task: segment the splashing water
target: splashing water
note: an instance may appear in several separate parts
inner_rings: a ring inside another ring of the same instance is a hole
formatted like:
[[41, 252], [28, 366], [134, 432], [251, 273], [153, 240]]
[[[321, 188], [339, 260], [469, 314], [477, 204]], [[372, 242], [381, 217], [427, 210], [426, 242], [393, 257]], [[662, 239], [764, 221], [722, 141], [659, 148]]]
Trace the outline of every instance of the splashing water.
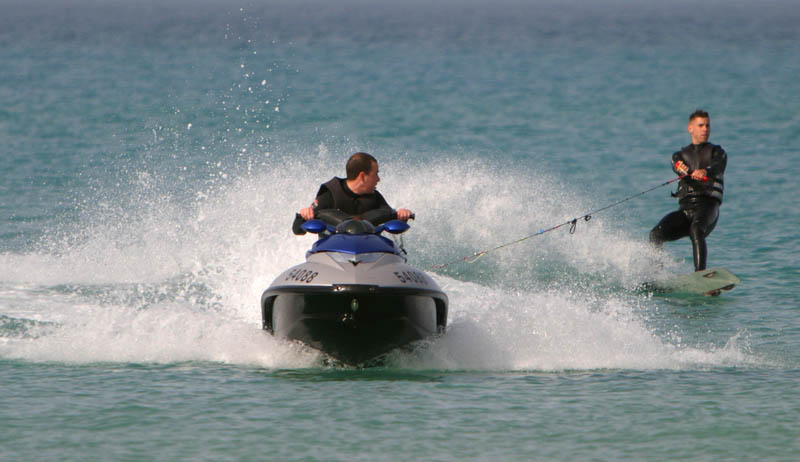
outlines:
[[[243, 173], [217, 176], [226, 179], [197, 189], [194, 194], [174, 195], [146, 175], [138, 176], [126, 195], [106, 197], [95, 208], [86, 210], [79, 226], [54, 232], [35, 252], [0, 254], [3, 317], [0, 350], [4, 357], [41, 361], [90, 362], [148, 362], [215, 361], [277, 368], [319, 366], [321, 355], [297, 344], [278, 341], [260, 329], [259, 295], [282, 270], [301, 261], [314, 237], [292, 237], [289, 227], [295, 211], [308, 204], [321, 180], [317, 170], [339, 173], [339, 159], [323, 145], [307, 158], [270, 155]], [[628, 290], [654, 274], [653, 263], [670, 264], [663, 256], [606, 225], [598, 216], [572, 233], [554, 232], [489, 255], [476, 262], [455, 265], [434, 276], [451, 299], [449, 327], [446, 335], [420, 343], [415, 351], [392, 353], [388, 364], [412, 368], [544, 370], [628, 368], [643, 369], [676, 368], [750, 361], [733, 342], [726, 349], [709, 351], [668, 341], [647, 324], [651, 300]], [[544, 175], [518, 170], [489, 169], [477, 162], [455, 162], [443, 158], [430, 166], [389, 159], [380, 165], [385, 178], [379, 188], [394, 206], [412, 208], [419, 218], [406, 237], [410, 263], [428, 272], [434, 264], [472, 253], [556, 224], [588, 207], [583, 198], [570, 195]], [[306, 164], [321, 166], [309, 173]]]

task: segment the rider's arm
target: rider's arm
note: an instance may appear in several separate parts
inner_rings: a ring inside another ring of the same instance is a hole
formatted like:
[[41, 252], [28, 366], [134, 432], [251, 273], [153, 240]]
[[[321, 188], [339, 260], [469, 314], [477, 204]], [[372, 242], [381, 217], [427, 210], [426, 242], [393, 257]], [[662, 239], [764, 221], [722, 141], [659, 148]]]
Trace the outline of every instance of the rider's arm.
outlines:
[[310, 206], [300, 210], [299, 215], [305, 220], [310, 220], [315, 218], [315, 211], [324, 209], [333, 208], [333, 196], [326, 186], [322, 185], [320, 188], [314, 201]]
[[[396, 218], [405, 221], [409, 219], [412, 213], [409, 209], [401, 208], [392, 212], [396, 214]], [[387, 202], [383, 196], [377, 191], [375, 193], [377, 196], [380, 204], [379, 208], [384, 209], [392, 209]]]

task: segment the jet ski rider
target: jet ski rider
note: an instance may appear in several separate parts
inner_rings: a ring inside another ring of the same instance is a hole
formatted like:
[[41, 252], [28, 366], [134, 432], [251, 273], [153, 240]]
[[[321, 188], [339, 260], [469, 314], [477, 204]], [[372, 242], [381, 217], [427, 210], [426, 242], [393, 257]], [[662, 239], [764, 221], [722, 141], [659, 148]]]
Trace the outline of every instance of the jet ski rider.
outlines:
[[[383, 209], [390, 213], [394, 212], [385, 199], [376, 189], [377, 185], [380, 180], [378, 162], [372, 155], [362, 152], [357, 152], [350, 157], [346, 165], [346, 179], [335, 177], [320, 186], [315, 199], [311, 205], [300, 210], [293, 226], [294, 234], [304, 234], [299, 225], [308, 220], [314, 219], [318, 210], [337, 209], [347, 214], [358, 217], [365, 213], [378, 209]], [[397, 219], [407, 221], [412, 215], [411, 210], [401, 208], [396, 211]]]
[[708, 112], [698, 109], [689, 116], [688, 131], [691, 137], [692, 144], [686, 146], [672, 155], [672, 169], [677, 174], [683, 176], [679, 183], [678, 190], [673, 196], [677, 197], [679, 202], [679, 210], [667, 214], [650, 232], [650, 242], [659, 247], [666, 241], [672, 241], [689, 236], [692, 242], [695, 271], [706, 270], [707, 249], [705, 239], [713, 230], [717, 222], [723, 194], [724, 174], [728, 158], [722, 147], [708, 142], [710, 131], [710, 120]]

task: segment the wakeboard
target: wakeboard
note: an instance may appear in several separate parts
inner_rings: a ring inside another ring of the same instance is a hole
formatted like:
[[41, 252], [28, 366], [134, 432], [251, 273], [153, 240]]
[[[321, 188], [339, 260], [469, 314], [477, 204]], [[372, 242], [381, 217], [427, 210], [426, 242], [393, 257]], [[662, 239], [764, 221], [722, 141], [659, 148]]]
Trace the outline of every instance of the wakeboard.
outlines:
[[712, 268], [687, 274], [677, 275], [662, 280], [646, 283], [645, 288], [653, 292], [662, 293], [695, 294], [699, 295], [716, 296], [722, 292], [730, 290], [740, 283], [740, 279], [725, 268]]

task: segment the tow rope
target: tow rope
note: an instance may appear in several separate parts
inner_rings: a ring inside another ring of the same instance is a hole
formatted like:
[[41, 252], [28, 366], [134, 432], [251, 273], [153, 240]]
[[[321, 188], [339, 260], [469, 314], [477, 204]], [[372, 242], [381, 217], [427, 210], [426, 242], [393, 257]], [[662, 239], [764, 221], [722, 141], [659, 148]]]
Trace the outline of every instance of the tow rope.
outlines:
[[594, 214], [601, 212], [662, 187], [680, 180], [689, 175], [687, 173], [640, 192], [598, 209], [588, 212], [583, 215], [576, 217], [559, 224], [546, 229], [542, 229], [535, 233], [510, 242], [505, 243], [492, 248], [480, 251], [465, 257], [460, 258], [446, 263], [433, 265], [433, 269], [440, 269], [461, 262], [473, 263], [486, 254], [517, 244], [526, 240], [546, 233], [570, 224], [569, 233], [574, 234], [578, 221], [581, 217], [585, 221], [589, 221]]

